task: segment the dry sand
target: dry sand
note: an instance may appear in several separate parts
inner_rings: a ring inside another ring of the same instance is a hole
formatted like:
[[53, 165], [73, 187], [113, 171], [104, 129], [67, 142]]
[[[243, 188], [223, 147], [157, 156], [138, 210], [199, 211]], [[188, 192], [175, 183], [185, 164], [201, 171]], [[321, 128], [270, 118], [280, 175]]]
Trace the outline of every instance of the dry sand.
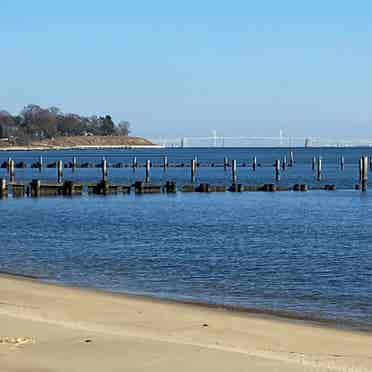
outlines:
[[93, 291], [44, 284], [31, 280], [8, 276], [0, 276], [0, 371], [12, 372], [83, 371], [96, 372], [109, 371], [249, 371], [372, 371], [372, 336], [368, 334], [335, 329], [309, 323], [209, 308], [201, 306], [164, 302], [136, 297], [110, 294]]

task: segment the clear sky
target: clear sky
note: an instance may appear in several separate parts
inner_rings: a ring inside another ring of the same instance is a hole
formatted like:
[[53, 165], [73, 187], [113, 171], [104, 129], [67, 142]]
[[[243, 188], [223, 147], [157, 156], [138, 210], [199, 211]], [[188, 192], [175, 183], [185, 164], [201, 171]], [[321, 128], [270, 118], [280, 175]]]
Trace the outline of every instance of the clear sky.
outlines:
[[260, 1], [238, 0], [222, 1], [216, 0], [158, 1], [94, 0], [0, 0], [0, 108], [16, 113], [27, 103], [59, 107], [65, 112], [77, 112], [83, 114], [112, 114], [115, 120], [127, 119], [131, 122], [135, 134], [151, 136], [205, 135], [214, 130], [225, 135], [277, 135], [281, 128], [288, 135], [372, 137], [372, 1], [328, 0], [296, 1], [284, 0]]

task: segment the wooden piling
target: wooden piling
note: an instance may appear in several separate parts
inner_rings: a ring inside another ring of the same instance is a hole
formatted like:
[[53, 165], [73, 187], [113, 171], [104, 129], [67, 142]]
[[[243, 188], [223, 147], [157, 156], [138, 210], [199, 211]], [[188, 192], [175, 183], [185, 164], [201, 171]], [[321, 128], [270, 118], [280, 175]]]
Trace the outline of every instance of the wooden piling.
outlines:
[[359, 183], [363, 182], [362, 181], [362, 177], [363, 165], [363, 160], [362, 156], [359, 160]]
[[70, 181], [65, 181], [63, 184], [62, 190], [62, 194], [65, 196], [82, 195], [83, 191], [83, 185], [81, 184], [75, 184], [74, 182]]
[[194, 183], [195, 182], [196, 174], [196, 168], [197, 166], [196, 159], [192, 159], [191, 162], [191, 183]]
[[136, 157], [133, 157], [132, 164], [133, 171], [135, 171], [138, 166], [137, 159]]
[[167, 171], [168, 167], [168, 157], [166, 156], [164, 156], [163, 163], [163, 167], [165, 172]]
[[39, 164], [38, 162], [39, 167], [39, 171], [41, 172], [43, 168], [43, 162], [44, 164], [43, 158], [41, 155], [39, 158]]
[[57, 182], [60, 183], [62, 182], [63, 178], [63, 162], [60, 160], [58, 160], [57, 163]]
[[77, 167], [77, 160], [76, 156], [74, 156], [72, 162], [72, 168], [74, 172], [76, 171]]
[[237, 162], [236, 160], [232, 160], [232, 183], [236, 183], [237, 181]]
[[167, 181], [165, 187], [165, 188], [166, 193], [176, 193], [177, 191], [177, 187], [176, 182], [172, 181]]
[[224, 160], [224, 170], [226, 171], [229, 166], [229, 161], [227, 157], [225, 157]]
[[32, 180], [32, 182], [30, 184], [31, 193], [31, 197], [40, 197], [41, 183], [41, 182], [42, 181], [34, 179], [36, 180]]
[[369, 161], [368, 156], [363, 156], [361, 159], [362, 166], [361, 187], [363, 192], [366, 192], [368, 187], [368, 175]]
[[290, 151], [289, 158], [289, 166], [292, 167], [293, 167], [295, 162], [294, 157], [293, 151]]
[[282, 161], [282, 170], [285, 171], [287, 163], [287, 159], [286, 155], [284, 155]]
[[12, 194], [13, 198], [20, 198], [25, 196], [26, 195], [27, 187], [24, 183], [12, 183], [11, 186], [12, 190]]
[[6, 179], [2, 179], [4, 178], [0, 179], [0, 199], [3, 199], [8, 197], [8, 188]]
[[10, 160], [9, 163], [9, 180], [10, 182], [14, 182], [15, 180], [15, 162], [14, 160]]
[[312, 170], [315, 171], [317, 162], [317, 158], [314, 156], [312, 159]]
[[254, 155], [252, 163], [252, 167], [253, 171], [256, 171], [257, 165], [257, 157], [255, 156]]
[[150, 182], [150, 176], [151, 162], [152, 161], [148, 160], [146, 162], [146, 177], [145, 182], [148, 183]]
[[322, 177], [322, 157], [319, 156], [317, 160], [317, 181], [321, 181]]
[[280, 174], [281, 164], [280, 160], [276, 160], [275, 163], [275, 177], [276, 181], [279, 181], [280, 179]]
[[243, 192], [244, 190], [244, 185], [238, 183], [234, 183], [230, 186], [229, 191], [232, 192]]
[[340, 159], [340, 169], [343, 170], [344, 170], [345, 165], [345, 161], [344, 156], [341, 156]]
[[107, 182], [108, 178], [108, 171], [107, 160], [104, 158], [103, 157], [102, 164], [102, 180], [103, 182]]

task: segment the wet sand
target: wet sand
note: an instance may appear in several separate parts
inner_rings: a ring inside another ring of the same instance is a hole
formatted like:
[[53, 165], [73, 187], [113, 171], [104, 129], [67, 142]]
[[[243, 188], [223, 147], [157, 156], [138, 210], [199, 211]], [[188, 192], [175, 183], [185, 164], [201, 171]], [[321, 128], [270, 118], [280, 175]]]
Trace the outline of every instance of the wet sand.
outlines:
[[211, 308], [195, 305], [166, 302], [138, 297], [112, 294], [91, 290], [64, 287], [41, 283], [31, 279], [2, 275], [0, 279], [0, 371], [13, 372], [80, 371], [236, 371], [372, 371], [372, 334], [325, 327], [320, 324]]

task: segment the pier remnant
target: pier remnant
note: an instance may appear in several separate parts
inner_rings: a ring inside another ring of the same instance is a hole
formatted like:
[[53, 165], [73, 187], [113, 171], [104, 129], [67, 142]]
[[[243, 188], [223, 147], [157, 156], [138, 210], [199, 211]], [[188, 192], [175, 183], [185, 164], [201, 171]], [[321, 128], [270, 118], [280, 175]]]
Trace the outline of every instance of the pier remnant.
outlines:
[[282, 170], [285, 171], [287, 164], [287, 159], [286, 155], [284, 155], [282, 161]]
[[360, 158], [361, 166], [361, 188], [363, 192], [366, 192], [368, 187], [368, 175], [369, 161], [368, 156], [364, 156]]
[[229, 161], [227, 157], [225, 157], [224, 160], [224, 170], [226, 171], [229, 166]]
[[132, 162], [132, 167], [134, 172], [138, 166], [137, 159], [134, 155]]
[[341, 156], [340, 159], [340, 169], [343, 170], [344, 170], [345, 165], [345, 161], [344, 156]]
[[191, 164], [191, 183], [195, 183], [196, 173], [197, 164], [197, 160], [196, 159], [192, 159]]
[[75, 172], [77, 168], [77, 160], [76, 156], [74, 156], [72, 162], [72, 170]]
[[8, 188], [6, 179], [2, 178], [1, 180], [0, 178], [0, 199], [3, 199], [8, 197]]
[[257, 157], [255, 156], [254, 155], [252, 163], [252, 167], [253, 171], [256, 171], [257, 165]]
[[166, 193], [176, 193], [177, 191], [177, 186], [176, 182], [172, 181], [167, 181], [165, 185], [165, 189]]
[[14, 182], [15, 180], [15, 161], [13, 160], [9, 160], [9, 180], [10, 182]]
[[163, 166], [164, 172], [166, 172], [168, 168], [168, 157], [166, 156], [164, 156], [163, 162]]
[[232, 160], [232, 183], [236, 183], [237, 181], [237, 164], [236, 160]]
[[322, 158], [320, 155], [317, 159], [317, 173], [316, 180], [320, 182], [322, 178]]
[[276, 160], [275, 163], [275, 177], [276, 181], [280, 181], [280, 174], [281, 164], [280, 160]]
[[150, 176], [151, 162], [152, 161], [148, 160], [146, 162], [146, 169], [145, 182], [148, 183], [150, 182]]
[[303, 192], [304, 192], [308, 191], [308, 187], [307, 184], [295, 184], [293, 188], [294, 191]]
[[30, 186], [30, 193], [31, 197], [40, 197], [41, 185], [41, 181], [35, 179], [31, 181]]
[[63, 164], [61, 160], [58, 160], [57, 163], [57, 182], [60, 183], [63, 181]]
[[102, 181], [107, 182], [108, 180], [108, 170], [107, 161], [104, 157], [102, 160]]

